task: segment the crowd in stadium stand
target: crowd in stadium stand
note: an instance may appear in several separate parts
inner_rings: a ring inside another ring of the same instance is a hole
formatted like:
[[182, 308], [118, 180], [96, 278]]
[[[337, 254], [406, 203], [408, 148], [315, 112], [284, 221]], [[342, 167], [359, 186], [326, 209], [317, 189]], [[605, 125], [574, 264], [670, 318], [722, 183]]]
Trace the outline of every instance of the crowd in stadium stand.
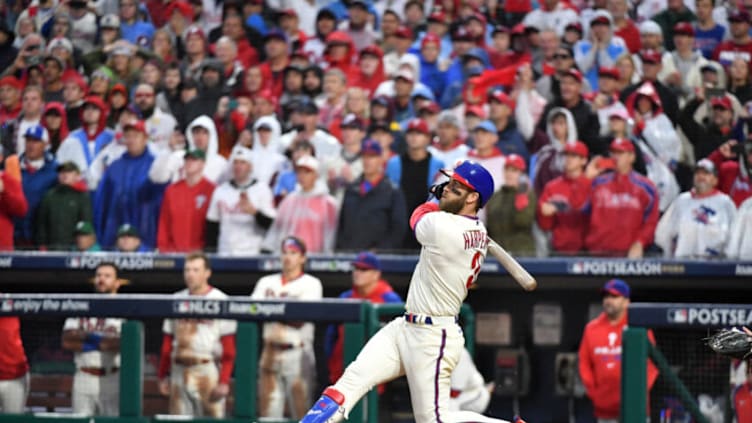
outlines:
[[429, 188], [462, 159], [478, 160], [492, 172], [497, 188], [482, 215], [491, 236], [516, 254], [534, 256], [586, 254], [638, 258], [648, 255], [684, 258], [752, 258], [752, 137], [752, 0], [644, 0], [633, 5], [627, 0], [250, 0], [14, 0], [0, 5], [0, 134], [3, 168], [0, 180], [0, 250], [183, 252], [201, 250], [241, 256], [273, 250], [288, 234], [303, 238], [312, 254], [363, 250], [416, 251], [419, 246], [406, 223], [413, 209], [426, 200]]

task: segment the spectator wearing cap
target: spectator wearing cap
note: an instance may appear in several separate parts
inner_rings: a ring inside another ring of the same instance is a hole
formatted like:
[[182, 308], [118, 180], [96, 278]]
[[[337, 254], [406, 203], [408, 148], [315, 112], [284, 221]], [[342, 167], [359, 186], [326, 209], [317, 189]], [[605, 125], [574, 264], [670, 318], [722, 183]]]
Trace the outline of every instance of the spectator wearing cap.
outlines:
[[693, 87], [689, 85], [691, 80], [698, 77], [691, 77], [692, 74], [698, 74], [702, 66], [709, 62], [704, 57], [699, 49], [695, 49], [695, 30], [693, 25], [688, 22], [678, 22], [673, 29], [673, 37], [675, 50], [671, 51], [664, 59], [668, 72], [663, 72], [659, 77], [666, 85], [679, 95], [683, 103], [694, 91]]
[[546, 118], [547, 123], [545, 134], [538, 132], [537, 137], [547, 138], [547, 141], [539, 151], [534, 165], [531, 174], [536, 195], [540, 196], [546, 184], [556, 178], [562, 175], [564, 171], [564, 148], [568, 145], [578, 140], [578, 132], [574, 122], [571, 112], [564, 108], [556, 108], [551, 110]]
[[[86, 177], [87, 182], [93, 182], [88, 179], [87, 171], [99, 154], [111, 143], [115, 135], [113, 131], [105, 126], [108, 112], [107, 106], [101, 98], [94, 96], [89, 96], [84, 99], [81, 115], [82, 126], [78, 129], [72, 131], [61, 145], [57, 152], [57, 158], [59, 162], [73, 161]], [[89, 189], [95, 190], [97, 185], [90, 185]]]
[[381, 83], [385, 81], [385, 75], [383, 61], [384, 54], [380, 47], [373, 45], [365, 48], [360, 51], [357, 67], [358, 67], [355, 78], [351, 81], [351, 85], [364, 89], [369, 98], [373, 97], [376, 90]]
[[117, 128], [121, 116], [125, 110], [132, 106], [139, 118], [143, 115], [135, 104], [129, 104], [128, 99], [129, 96], [128, 91], [124, 84], [116, 83], [112, 88], [107, 99], [109, 108], [109, 111], [107, 121], [107, 126], [113, 128]]
[[55, 101], [60, 102], [64, 100], [63, 95], [63, 88], [64, 86], [62, 77], [65, 66], [61, 59], [47, 54], [44, 59], [43, 64], [44, 90], [44, 94], [43, 98], [45, 102]]
[[121, 34], [123, 39], [135, 45], [146, 46], [150, 45], [155, 29], [152, 23], [140, 19], [139, 12], [140, 3], [136, 0], [121, 0], [119, 6], [119, 16], [121, 23]]
[[630, 111], [630, 97], [634, 97], [635, 92], [644, 86], [650, 85], [660, 103], [662, 110], [672, 123], [677, 122], [679, 111], [677, 96], [672, 90], [659, 80], [659, 76], [663, 68], [663, 55], [659, 52], [655, 50], [642, 50], [639, 56], [641, 60], [642, 72], [642, 80], [625, 88], [621, 93], [620, 99], [627, 107]]
[[0, 161], [4, 163], [4, 169], [0, 170], [0, 251], [12, 251], [14, 248], [14, 219], [18, 219], [22, 218], [26, 215], [28, 208], [28, 204], [23, 192], [21, 181], [21, 174], [18, 157], [14, 154], [6, 155], [4, 147], [0, 146]]
[[84, 102], [88, 90], [88, 86], [84, 78], [77, 74], [68, 76], [63, 79], [63, 89], [62, 94], [66, 112], [66, 118], [69, 128], [73, 130], [80, 128], [81, 124], [81, 115]]
[[155, 152], [165, 151], [169, 151], [169, 141], [177, 125], [177, 121], [172, 115], [165, 112], [156, 106], [156, 92], [154, 87], [145, 83], [137, 85], [134, 95], [135, 103], [145, 123], [149, 137], [150, 145], [155, 148]]
[[556, 254], [578, 254], [584, 250], [584, 243], [589, 220], [584, 208], [590, 197], [591, 187], [591, 180], [584, 174], [584, 168], [588, 161], [589, 152], [586, 145], [578, 140], [564, 145], [564, 174], [546, 183], [538, 201], [536, 216], [537, 223], [540, 229], [550, 234], [550, 248]]
[[394, 113], [394, 119], [399, 122], [406, 122], [415, 117], [416, 115], [412, 100], [416, 82], [415, 73], [405, 67], [397, 73], [393, 80], [394, 93], [393, 97]]
[[121, 253], [143, 253], [151, 251], [142, 243], [141, 237], [137, 229], [129, 223], [125, 223], [118, 228], [116, 244], [114, 250]]
[[517, 154], [523, 157], [527, 162], [529, 159], [529, 153], [524, 139], [517, 126], [517, 122], [515, 118], [516, 105], [514, 100], [502, 90], [497, 88], [490, 91], [487, 97], [487, 103], [489, 107], [489, 119], [495, 126], [499, 136], [496, 146], [506, 155], [511, 154]]
[[393, 44], [394, 50], [386, 53], [383, 60], [385, 72], [387, 76], [393, 78], [400, 70], [400, 65], [404, 63], [404, 59], [408, 57], [412, 60], [418, 61], [418, 57], [409, 51], [411, 46], [414, 41], [414, 35], [412, 29], [402, 24], [394, 33], [387, 42]]
[[[609, 129], [608, 120], [610, 115], [616, 111], [622, 111], [626, 112], [626, 106], [619, 100], [618, 82], [621, 76], [620, 70], [616, 67], [601, 67], [598, 71], [598, 88], [596, 91], [586, 94], [585, 98], [590, 102], [592, 107], [598, 115], [600, 127], [600, 136], [607, 136]], [[603, 149], [597, 152], [599, 154], [606, 153]]]
[[613, 34], [613, 20], [610, 13], [605, 10], [598, 10], [593, 15], [589, 23], [590, 29], [588, 38], [577, 42], [574, 47], [574, 57], [578, 67], [588, 81], [593, 90], [597, 90], [599, 81], [599, 71], [600, 67], [610, 67], [614, 66], [617, 58], [622, 54], [628, 51], [624, 40]]
[[[578, 353], [579, 374], [587, 395], [592, 401], [596, 420], [600, 423], [618, 421], [620, 414], [621, 390], [622, 334], [627, 324], [628, 309], [630, 302], [630, 286], [622, 279], [613, 279], [606, 282], [601, 290], [603, 311], [599, 316], [589, 322], [585, 327]], [[648, 361], [646, 382], [648, 393], [658, 377], [658, 370], [652, 361]], [[648, 329], [647, 334], [650, 344], [656, 344], [652, 331]]]
[[48, 190], [55, 185], [57, 164], [54, 157], [48, 150], [49, 137], [43, 126], [35, 125], [28, 128], [24, 134], [25, 141], [24, 152], [19, 156], [23, 192], [28, 204], [28, 210], [24, 217], [15, 221], [15, 239], [16, 247], [34, 247], [35, 232], [34, 233], [38, 210], [43, 197]]
[[[112, 49], [104, 66], [99, 68], [105, 74], [92, 75], [93, 79], [97, 77], [108, 77], [108, 89], [113, 83], [120, 82], [129, 85], [136, 83], [137, 77], [135, 69], [141, 69], [135, 65], [135, 56], [138, 49], [135, 45], [131, 44], [126, 41], [121, 39], [116, 44], [115, 48]], [[90, 94], [100, 93], [99, 91], [95, 91], [93, 85]], [[103, 97], [106, 97], [106, 91], [102, 91]]]
[[472, 137], [474, 148], [468, 153], [467, 158], [477, 162], [486, 168], [490, 173], [494, 181], [494, 185], [495, 189], [500, 189], [504, 181], [504, 168], [506, 160], [504, 155], [497, 145], [499, 137], [496, 127], [491, 120], [482, 120], [472, 128], [470, 135]]
[[287, 116], [292, 108], [296, 107], [297, 103], [308, 100], [308, 96], [304, 93], [304, 68], [294, 64], [291, 64], [284, 69], [283, 93], [279, 100], [279, 106], [283, 112], [283, 116]]
[[330, 33], [326, 39], [326, 46], [323, 55], [324, 66], [326, 70], [339, 69], [344, 75], [348, 82], [354, 80], [357, 75], [357, 68], [354, 62], [358, 52], [352, 39], [347, 32], [338, 30]]
[[554, 0], [546, 0], [546, 8], [540, 8], [532, 11], [526, 15], [522, 22], [525, 27], [533, 27], [541, 29], [554, 30], [558, 36], [563, 35], [566, 24], [580, 20], [574, 7], [564, 1]]
[[87, 74], [93, 72], [97, 67], [106, 62], [108, 53], [112, 49], [115, 42], [120, 39], [120, 20], [117, 14], [106, 14], [99, 19], [99, 34], [97, 42], [90, 51], [81, 57], [81, 62]]
[[337, 68], [333, 68], [326, 71], [324, 75], [323, 88], [324, 100], [318, 104], [319, 112], [319, 124], [326, 128], [330, 126], [337, 118], [341, 118], [343, 114], [347, 89], [347, 76], [343, 71]]
[[662, 101], [654, 85], [650, 82], [646, 82], [628, 97], [625, 104], [634, 121], [634, 133], [639, 137], [645, 140], [660, 160], [671, 168], [676, 169], [682, 154], [682, 146], [678, 135], [675, 130], [672, 122], [664, 111]]
[[43, 91], [41, 87], [36, 85], [31, 85], [23, 89], [21, 100], [21, 112], [16, 119], [4, 122], [0, 131], [0, 138], [7, 153], [14, 153], [21, 154], [24, 150], [25, 139], [24, 135], [29, 128], [40, 124], [44, 106], [43, 97]]
[[362, 176], [346, 187], [340, 211], [335, 249], [341, 251], [374, 250], [394, 250], [401, 247], [408, 222], [404, 196], [400, 188], [391, 182], [384, 174], [384, 160], [382, 146], [374, 140], [366, 139], [361, 149], [363, 172]]
[[737, 213], [736, 206], [728, 195], [717, 190], [718, 180], [717, 168], [711, 160], [704, 158], [695, 165], [693, 186], [692, 190], [679, 195], [660, 219], [656, 228], [655, 243], [663, 249], [665, 258], [717, 258], [723, 256], [730, 236], [730, 230]]
[[420, 50], [426, 36], [430, 34], [438, 38], [439, 55], [438, 53], [439, 62], [446, 66], [451, 59], [452, 47], [452, 42], [449, 29], [450, 29], [449, 21], [446, 13], [441, 6], [435, 6], [427, 18], [426, 30], [418, 34], [415, 41], [409, 50], [414, 53]]
[[[571, 46], [564, 45], [560, 45], [557, 49], [552, 57], [553, 61], [554, 72], [549, 75], [544, 74], [535, 80], [535, 89], [548, 103], [556, 101], [561, 97], [560, 83], [561, 77], [577, 66], [574, 60], [574, 52]], [[587, 92], [591, 91], [588, 80], [583, 80], [583, 91]]]
[[[590, 254], [622, 256], [634, 259], [643, 257], [644, 249], [652, 243], [659, 213], [659, 201], [657, 189], [650, 180], [634, 171], [635, 150], [633, 142], [623, 139], [616, 139], [610, 145], [611, 155], [614, 165], [614, 171], [605, 173], [594, 179], [589, 207], [590, 213], [589, 229], [585, 241], [585, 245]], [[620, 224], [614, 225], [617, 220]]]
[[100, 252], [102, 249], [97, 240], [96, 233], [93, 224], [89, 221], [80, 221], [76, 224], [74, 233], [75, 237], [75, 251], [86, 253], [91, 252]]
[[[297, 176], [294, 167], [282, 172], [277, 179], [273, 191], [275, 201], [275, 205], [279, 205], [280, 203], [287, 195], [295, 190], [297, 186]], [[302, 157], [307, 155], [315, 158], [315, 150], [312, 144], [306, 140], [302, 140], [293, 144], [289, 149], [290, 163], [296, 163]], [[320, 181], [325, 184], [325, 178], [322, 174], [323, 168], [319, 161], [319, 168], [318, 172]]]
[[337, 29], [337, 16], [328, 8], [322, 8], [315, 14], [310, 16], [315, 16], [315, 31], [307, 33], [309, 37], [303, 47], [303, 51], [310, 57], [313, 63], [319, 64], [323, 63], [324, 50], [326, 49], [326, 40], [329, 34]]
[[442, 62], [440, 58], [441, 40], [438, 36], [431, 33], [428, 33], [423, 37], [419, 51], [416, 53], [420, 60], [420, 81], [426, 86], [430, 88], [435, 98], [440, 99], [442, 96], [445, 88], [446, 80], [445, 72], [447, 64]]
[[462, 136], [462, 126], [458, 117], [450, 111], [442, 111], [438, 118], [436, 134], [428, 148], [429, 153], [434, 157], [441, 161], [446, 165], [450, 166], [462, 160], [466, 159], [471, 149], [465, 142], [465, 140]]
[[331, 134], [342, 142], [342, 133], [340, 129], [340, 125], [345, 117], [351, 114], [359, 118], [364, 123], [366, 130], [369, 123], [369, 103], [368, 92], [361, 88], [352, 86], [346, 89], [344, 109], [343, 107], [342, 117], [334, 120], [328, 129]]
[[748, 140], [742, 143], [735, 140], [729, 140], [707, 157], [715, 164], [718, 174], [719, 181], [718, 188], [723, 192], [730, 196], [738, 208], [747, 198], [752, 197], [752, 158], [752, 142]]
[[[661, 59], [665, 54], [663, 33], [660, 26], [654, 21], [650, 20], [647, 20], [640, 23], [639, 27], [641, 48], [640, 51], [632, 55], [636, 68], [638, 74], [642, 74], [642, 69], [643, 51], [652, 51], [657, 52]], [[655, 59], [651, 59], [653, 62]]]
[[253, 124], [253, 175], [259, 182], [273, 187], [278, 176], [289, 167], [287, 158], [279, 152], [280, 148], [278, 141], [280, 134], [280, 130], [279, 125], [275, 118], [270, 116], [262, 116]]
[[267, 86], [272, 92], [275, 98], [279, 98], [282, 94], [283, 90], [283, 71], [289, 65], [289, 61], [287, 37], [281, 30], [275, 29], [271, 29], [264, 37], [264, 50], [266, 54], [266, 58], [260, 68], [265, 82]]
[[182, 36], [185, 53], [181, 61], [181, 70], [185, 79], [191, 79], [198, 82], [204, 61], [208, 56], [208, 49], [209, 45], [208, 40], [204, 32], [199, 26], [194, 24], [187, 29], [181, 36]]
[[206, 217], [210, 201], [216, 185], [204, 176], [204, 170], [206, 163], [206, 152], [197, 148], [183, 152], [184, 160], [183, 170], [184, 176], [181, 180], [169, 185], [166, 189], [160, 211], [157, 238], [157, 250], [162, 253], [187, 252], [203, 250], [206, 245], [205, 241]]
[[95, 13], [88, 9], [88, 4], [87, 0], [73, 0], [68, 2], [68, 15], [70, 19], [71, 31], [71, 41], [81, 53], [86, 54], [93, 50], [97, 40], [98, 28], [97, 21], [98, 17]]
[[35, 245], [41, 249], [68, 251], [73, 250], [76, 244], [76, 226], [79, 221], [91, 222], [92, 216], [91, 203], [87, 187], [82, 181], [79, 169], [74, 162], [67, 162], [57, 166], [57, 184], [48, 190], [42, 198], [37, 215], [34, 234]]
[[714, 16], [715, 0], [695, 0], [695, 11], [697, 20], [694, 24], [695, 32], [695, 47], [698, 48], [706, 59], [711, 59], [714, 50], [726, 37], [727, 31], [727, 27], [715, 21]]
[[749, 33], [750, 27], [752, 20], [748, 11], [744, 9], [740, 9], [730, 12], [728, 19], [730, 26], [730, 38], [720, 43], [713, 52], [712, 59], [720, 63], [726, 68], [738, 57], [742, 58], [748, 63], [752, 63], [752, 38]]
[[43, 113], [41, 124], [47, 131], [49, 138], [49, 151], [54, 155], [57, 151], [61, 143], [67, 138], [69, 131], [66, 115], [65, 106], [61, 103], [54, 102], [46, 104]]
[[331, 254], [334, 249], [335, 238], [337, 230], [338, 210], [337, 200], [330, 195], [326, 185], [322, 183], [319, 176], [320, 166], [317, 159], [309, 155], [304, 155], [295, 162], [295, 170], [297, 182], [294, 190], [284, 197], [279, 205], [276, 217], [265, 237], [264, 248], [272, 252], [285, 236], [292, 235], [304, 241], [309, 252]]
[[571, 113], [575, 122], [579, 139], [585, 143], [591, 151], [602, 151], [599, 141], [600, 126], [598, 116], [582, 95], [582, 88], [584, 79], [581, 73], [575, 69], [571, 69], [560, 76], [560, 98], [546, 105], [538, 125], [538, 129], [545, 131], [547, 121], [542, 118], [548, 116], [550, 111], [555, 108], [560, 107], [568, 109]]
[[5, 122], [13, 120], [18, 118], [22, 110], [21, 95], [23, 88], [23, 83], [13, 76], [6, 76], [1, 78], [0, 79], [0, 121]]
[[273, 194], [268, 185], [260, 183], [253, 177], [253, 151], [243, 146], [236, 146], [231, 153], [231, 179], [217, 187], [212, 196], [207, 215], [206, 243], [209, 249], [215, 248], [219, 254], [234, 256], [259, 254], [265, 234], [276, 216], [276, 211], [273, 204]]
[[[402, 303], [403, 301], [388, 282], [382, 278], [382, 267], [379, 257], [375, 254], [367, 251], [359, 252], [351, 264], [351, 274], [352, 288], [340, 294], [339, 299], [362, 299], [374, 304], [395, 303]], [[343, 359], [344, 351], [344, 324], [335, 325], [331, 324], [327, 328], [324, 344], [324, 350], [327, 357], [327, 365], [329, 372], [329, 382], [334, 383], [341, 377], [345, 368]], [[378, 389], [379, 393], [384, 393], [384, 385], [380, 385]]]
[[340, 128], [342, 149], [339, 155], [331, 157], [320, 155], [325, 165], [327, 174], [325, 175], [329, 189], [334, 196], [339, 200], [341, 200], [346, 186], [358, 178], [362, 173], [361, 147], [366, 135], [367, 125], [367, 121], [353, 114], [348, 114], [340, 121]]
[[366, 47], [375, 44], [377, 36], [373, 28], [373, 24], [369, 21], [369, 4], [364, 0], [353, 0], [348, 3], [348, 17], [339, 24], [338, 29], [348, 34], [352, 41], [355, 48], [358, 52], [362, 50]]
[[292, 8], [287, 8], [280, 10], [277, 14], [277, 16], [279, 27], [284, 33], [286, 35], [290, 51], [296, 51], [300, 49], [304, 46], [307, 39], [307, 34], [300, 29], [300, 18], [297, 12]]
[[[673, 176], [673, 172], [659, 161], [656, 156], [645, 143], [644, 140], [636, 136], [633, 130], [633, 122], [627, 109], [618, 109], [611, 112], [608, 116], [607, 126], [608, 132], [604, 139], [608, 146], [614, 139], [629, 139], [635, 146], [635, 151], [641, 151], [643, 154], [636, 154], [633, 169], [637, 172], [646, 176], [648, 175], [644, 156], [648, 156], [651, 161], [662, 164], [669, 173]], [[677, 190], [674, 196], [679, 193], [677, 184]], [[598, 156], [605, 155], [604, 153], [598, 154]], [[670, 199], [665, 205], [670, 204]]]
[[694, 13], [685, 5], [683, 0], [667, 0], [667, 6], [664, 10], [657, 14], [652, 19], [661, 27], [664, 38], [664, 44], [665, 50], [670, 51], [675, 49], [674, 38], [674, 31], [678, 23], [684, 22], [691, 23], [697, 20]]
[[280, 152], [292, 147], [296, 142], [305, 140], [310, 142], [314, 146], [317, 156], [323, 158], [340, 156], [342, 147], [339, 141], [327, 132], [319, 128], [319, 109], [315, 103], [311, 101], [306, 101], [300, 103], [296, 109], [294, 109], [290, 119], [292, 124], [293, 130], [286, 133], [280, 137]]
[[516, 154], [510, 154], [506, 156], [503, 179], [503, 185], [497, 189], [488, 202], [485, 209], [485, 222], [488, 229], [488, 236], [496, 240], [506, 247], [511, 253], [524, 256], [533, 256], [535, 252], [535, 244], [533, 238], [532, 227], [535, 220], [536, 196], [526, 176], [526, 166], [524, 158]]
[[93, 206], [94, 223], [102, 246], [107, 249], [115, 247], [117, 231], [122, 224], [128, 223], [134, 226], [140, 235], [145, 248], [152, 249], [156, 246], [156, 241], [159, 212], [166, 185], [152, 182], [148, 176], [150, 168], [154, 161], [154, 156], [148, 149], [148, 135], [144, 121], [132, 121], [124, 126], [123, 136], [126, 149], [125, 153], [111, 164], [105, 171], [94, 195]]
[[607, 11], [611, 14], [613, 21], [614, 35], [623, 39], [630, 53], [637, 53], [641, 48], [640, 36], [638, 27], [630, 17], [629, 14], [630, 5], [628, 0], [611, 0], [607, 2]]
[[[720, 97], [707, 98], [705, 87], [701, 87], [696, 90], [694, 98], [687, 102], [679, 117], [678, 124], [687, 138], [694, 147], [695, 156], [699, 158], [707, 157], [725, 143], [737, 136], [733, 130], [736, 119], [731, 100], [727, 93]], [[707, 101], [712, 108], [711, 114], [700, 122], [695, 119], [695, 113]]]

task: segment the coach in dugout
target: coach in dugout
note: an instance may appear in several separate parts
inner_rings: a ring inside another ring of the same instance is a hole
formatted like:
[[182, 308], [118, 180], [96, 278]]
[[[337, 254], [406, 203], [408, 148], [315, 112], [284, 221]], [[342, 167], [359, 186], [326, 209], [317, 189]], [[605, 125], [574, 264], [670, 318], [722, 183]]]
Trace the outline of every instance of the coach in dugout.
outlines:
[[[624, 280], [613, 279], [606, 282], [601, 291], [602, 297], [603, 312], [586, 326], [579, 350], [579, 373], [587, 394], [593, 403], [594, 413], [598, 423], [618, 423], [620, 414], [621, 383], [622, 334], [627, 322], [627, 310], [630, 303], [630, 287]], [[652, 362], [648, 362], [647, 372], [648, 392], [658, 377], [658, 370]], [[652, 331], [648, 331], [648, 337], [651, 343], [656, 344]]]

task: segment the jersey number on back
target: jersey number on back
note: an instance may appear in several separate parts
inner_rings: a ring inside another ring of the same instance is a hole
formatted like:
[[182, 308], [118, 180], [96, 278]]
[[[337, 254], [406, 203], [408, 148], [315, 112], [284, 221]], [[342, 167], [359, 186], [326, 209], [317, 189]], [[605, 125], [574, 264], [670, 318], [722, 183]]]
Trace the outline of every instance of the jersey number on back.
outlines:
[[482, 257], [483, 257], [481, 252], [476, 252], [473, 257], [471, 263], [472, 274], [468, 278], [466, 284], [467, 289], [476, 281], [479, 274], [481, 270], [482, 261]]

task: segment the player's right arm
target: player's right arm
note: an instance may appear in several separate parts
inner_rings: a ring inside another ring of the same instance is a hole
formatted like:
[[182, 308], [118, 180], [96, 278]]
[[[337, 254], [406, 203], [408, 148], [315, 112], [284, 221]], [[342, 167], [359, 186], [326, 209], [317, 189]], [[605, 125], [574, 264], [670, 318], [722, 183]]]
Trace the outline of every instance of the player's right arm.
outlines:
[[172, 321], [166, 319], [163, 324], [163, 339], [160, 354], [160, 360], [158, 369], [159, 389], [160, 393], [165, 396], [170, 396], [170, 384], [168, 376], [171, 369], [171, 360], [173, 344], [173, 328]]
[[74, 352], [104, 351], [109, 352], [117, 352], [120, 348], [120, 338], [117, 336], [112, 336], [97, 332], [88, 332], [80, 328], [80, 320], [76, 318], [70, 318], [66, 320], [62, 337], [62, 348]]

